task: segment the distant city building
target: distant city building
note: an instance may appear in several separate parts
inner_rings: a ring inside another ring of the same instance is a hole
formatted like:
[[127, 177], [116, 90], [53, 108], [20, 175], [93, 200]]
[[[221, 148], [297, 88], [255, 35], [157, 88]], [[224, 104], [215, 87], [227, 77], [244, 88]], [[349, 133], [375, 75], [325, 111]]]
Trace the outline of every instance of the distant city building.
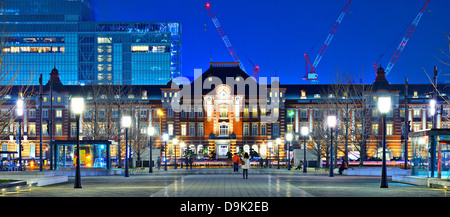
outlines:
[[113, 84], [138, 85], [152, 85], [165, 84], [173, 78], [181, 76], [181, 24], [177, 22], [103, 22], [95, 21], [95, 6], [94, 1], [80, 0], [69, 1], [51, 0], [34, 1], [30, 0], [11, 0], [0, 17], [6, 24], [2, 41], [2, 50], [7, 67], [1, 72], [9, 71], [7, 77], [0, 82], [6, 84], [13, 80], [15, 85], [32, 84], [38, 83], [39, 74], [43, 74], [45, 80], [49, 79], [48, 68], [58, 67], [61, 82], [65, 85]]

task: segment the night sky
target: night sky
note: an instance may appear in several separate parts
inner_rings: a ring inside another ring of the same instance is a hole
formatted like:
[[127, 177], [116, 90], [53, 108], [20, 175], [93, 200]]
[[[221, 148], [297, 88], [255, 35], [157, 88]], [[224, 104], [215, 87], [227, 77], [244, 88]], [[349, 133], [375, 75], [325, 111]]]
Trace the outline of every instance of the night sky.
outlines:
[[[251, 76], [253, 68], [248, 59], [260, 67], [259, 76], [270, 77], [277, 73], [282, 84], [308, 84], [312, 83], [301, 78], [306, 74], [304, 53], [307, 53], [312, 63], [315, 58], [338, 16], [349, 0], [210, 0], [211, 6], [234, 48], [237, 52], [247, 71]], [[353, 0], [339, 28], [316, 70], [320, 84], [335, 83], [336, 73], [351, 73], [356, 80], [371, 84], [375, 77], [374, 63], [386, 67], [406, 32], [426, 0]], [[193, 76], [194, 68], [208, 69], [210, 60], [214, 62], [232, 62], [233, 60], [204, 7], [206, 0], [99, 0], [98, 21], [179, 21], [182, 25], [182, 72], [184, 76]], [[407, 76], [410, 83], [426, 83], [430, 82], [423, 69], [432, 77], [433, 66], [438, 66], [439, 72], [438, 82], [450, 81], [450, 76], [440, 76], [446, 73], [450, 74], [450, 66], [446, 66], [440, 71], [442, 65], [437, 58], [444, 60], [448, 59], [439, 49], [445, 50], [449, 54], [450, 42], [445, 34], [450, 34], [450, 0], [431, 0], [427, 7], [421, 20], [388, 77], [390, 84], [402, 84]]]

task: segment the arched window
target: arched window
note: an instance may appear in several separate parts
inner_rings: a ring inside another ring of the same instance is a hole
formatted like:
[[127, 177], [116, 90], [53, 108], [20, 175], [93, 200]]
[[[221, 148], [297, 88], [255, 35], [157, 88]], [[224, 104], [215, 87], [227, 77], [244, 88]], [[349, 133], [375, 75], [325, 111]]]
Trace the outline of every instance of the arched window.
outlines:
[[259, 155], [259, 150], [258, 145], [254, 144], [252, 147], [253, 151], [257, 152]]
[[262, 144], [260, 148], [260, 153], [259, 153], [261, 157], [266, 158], [267, 156], [267, 148], [266, 144]]
[[250, 154], [250, 147], [247, 143], [246, 145], [244, 145], [243, 149], [245, 150], [243, 151], [249, 154]]
[[190, 145], [189, 147], [194, 154], [197, 154], [196, 149], [194, 144]]

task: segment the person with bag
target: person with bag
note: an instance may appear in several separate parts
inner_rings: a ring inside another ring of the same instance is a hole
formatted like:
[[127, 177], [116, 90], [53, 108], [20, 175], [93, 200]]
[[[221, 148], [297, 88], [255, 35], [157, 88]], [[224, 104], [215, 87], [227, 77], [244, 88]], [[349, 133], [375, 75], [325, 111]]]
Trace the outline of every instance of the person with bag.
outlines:
[[243, 179], [248, 179], [248, 171], [250, 167], [250, 161], [248, 153], [245, 153], [244, 156], [243, 161], [242, 159], [241, 164], [243, 171]]

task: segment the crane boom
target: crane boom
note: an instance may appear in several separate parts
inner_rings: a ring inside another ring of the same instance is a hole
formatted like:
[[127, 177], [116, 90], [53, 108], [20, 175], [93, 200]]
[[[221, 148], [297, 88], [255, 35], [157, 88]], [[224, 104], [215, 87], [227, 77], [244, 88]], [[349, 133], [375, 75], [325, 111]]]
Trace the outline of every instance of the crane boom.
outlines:
[[[336, 32], [342, 21], [351, 2], [351, 0], [347, 0], [349, 1], [338, 17], [334, 24], [332, 29], [328, 35], [321, 49], [312, 64], [311, 63], [307, 55], [308, 54], [304, 54], [306, 62], [306, 67], [307, 73], [305, 77], [304, 78], [305, 80], [309, 80], [317, 82], [317, 78], [318, 76], [315, 72], [315, 70], [322, 58], [327, 48], [331, 42]], [[311, 69], [308, 73], [308, 63], [311, 67]]]
[[430, 0], [427, 0], [427, 1], [423, 7], [421, 9], [413, 21], [404, 37], [397, 48], [396, 52], [394, 54], [390, 60], [390, 61], [385, 71], [387, 76], [392, 69], [393, 67], [400, 55], [410, 38], [412, 34], [417, 26]]
[[254, 64], [253, 63], [249, 58], [248, 60], [252, 65], [254, 68], [252, 76], [253, 77], [256, 79], [257, 79], [258, 74], [260, 70], [259, 71], [259, 66], [258, 66]]
[[[211, 5], [208, 1], [205, 5], [205, 7], [207, 10], [211, 19], [220, 35], [228, 50], [232, 57], [235, 62], [240, 63], [239, 57], [238, 56], [232, 46], [232, 45], [224, 31], [218, 19], [214, 13], [211, 8]], [[240, 64], [241, 68], [245, 71], [243, 64]]]

